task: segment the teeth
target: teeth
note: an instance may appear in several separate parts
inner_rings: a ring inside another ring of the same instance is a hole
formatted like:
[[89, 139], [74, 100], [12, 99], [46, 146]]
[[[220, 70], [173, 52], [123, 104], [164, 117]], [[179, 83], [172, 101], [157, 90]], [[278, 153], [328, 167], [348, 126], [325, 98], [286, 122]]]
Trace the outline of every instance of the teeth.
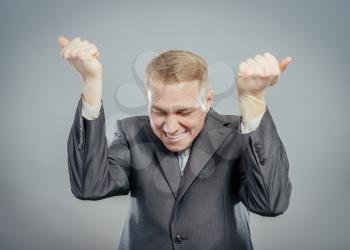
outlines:
[[181, 135], [173, 136], [168, 136], [169, 138], [173, 138], [174, 139], [178, 138], [184, 134], [179, 134]]
[[180, 139], [186, 132], [184, 132], [176, 136], [171, 136], [167, 135], [168, 138], [172, 140]]

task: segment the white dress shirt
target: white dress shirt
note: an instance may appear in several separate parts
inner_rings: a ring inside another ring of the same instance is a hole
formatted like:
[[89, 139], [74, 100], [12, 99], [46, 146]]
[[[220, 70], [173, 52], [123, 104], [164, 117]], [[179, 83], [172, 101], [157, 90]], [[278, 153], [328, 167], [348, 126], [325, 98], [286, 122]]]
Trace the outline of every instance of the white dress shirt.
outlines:
[[[85, 102], [82, 97], [82, 116], [88, 120], [92, 120], [97, 118], [99, 115], [100, 110], [102, 103], [101, 101], [100, 104], [96, 105], [91, 105], [86, 102]], [[258, 127], [263, 116], [266, 111], [265, 112], [261, 114], [252, 120], [248, 122], [247, 122], [243, 120], [239, 129], [241, 133], [249, 133], [253, 131]], [[183, 175], [186, 164], [190, 154], [190, 147], [186, 149], [177, 153], [178, 158], [179, 162], [179, 167], [181, 172], [181, 176]]]

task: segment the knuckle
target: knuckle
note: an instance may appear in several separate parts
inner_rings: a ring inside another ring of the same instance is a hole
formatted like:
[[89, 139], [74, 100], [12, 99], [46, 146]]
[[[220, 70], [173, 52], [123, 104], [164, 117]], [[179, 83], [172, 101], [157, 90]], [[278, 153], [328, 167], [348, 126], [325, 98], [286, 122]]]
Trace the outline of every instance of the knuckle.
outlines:
[[251, 70], [247, 70], [246, 73], [247, 76], [250, 77], [256, 77], [257, 76], [255, 71]]
[[84, 57], [84, 53], [82, 51], [78, 51], [80, 52], [77, 52], [76, 57], [81, 59], [82, 58]]
[[67, 58], [69, 57], [70, 51], [69, 50], [65, 50], [63, 53], [64, 57]]
[[248, 63], [253, 63], [255, 61], [251, 58], [249, 58], [245, 61]]
[[264, 56], [270, 56], [272, 54], [270, 52], [266, 52], [265, 51]]
[[85, 45], [87, 43], [84, 41], [82, 41], [78, 43], [76, 47], [81, 47]]
[[80, 42], [81, 40], [81, 38], [80, 37], [76, 37], [70, 41], [68, 45], [71, 46], [73, 44], [77, 42]]
[[76, 47], [71, 48], [71, 52], [75, 52], [74, 53], [79, 50], [79, 46], [74, 46]]
[[77, 56], [77, 50], [71, 52], [71, 57], [76, 58]]

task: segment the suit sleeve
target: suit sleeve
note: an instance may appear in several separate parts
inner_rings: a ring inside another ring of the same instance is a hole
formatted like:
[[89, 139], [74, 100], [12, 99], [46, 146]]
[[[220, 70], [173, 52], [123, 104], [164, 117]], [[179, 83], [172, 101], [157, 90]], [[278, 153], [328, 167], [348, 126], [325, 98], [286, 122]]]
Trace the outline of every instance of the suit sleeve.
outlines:
[[250, 211], [263, 216], [276, 216], [285, 212], [289, 205], [292, 187], [289, 177], [289, 163], [284, 146], [278, 134], [274, 123], [268, 108], [267, 108], [257, 129], [249, 133], [243, 134], [238, 127], [238, 132], [243, 144], [243, 153], [239, 160], [239, 195], [241, 200]]
[[105, 124], [105, 116], [102, 102], [99, 116], [95, 119], [89, 120], [82, 116], [82, 97], [80, 97], [77, 107], [72, 127], [71, 127], [67, 143], [68, 165], [70, 180], [71, 190], [75, 197], [82, 200], [98, 200], [117, 195], [125, 195], [129, 193], [130, 167], [130, 152], [127, 140], [122, 128], [121, 121], [117, 120], [117, 128], [115, 132], [115, 136], [109, 147], [107, 142]]

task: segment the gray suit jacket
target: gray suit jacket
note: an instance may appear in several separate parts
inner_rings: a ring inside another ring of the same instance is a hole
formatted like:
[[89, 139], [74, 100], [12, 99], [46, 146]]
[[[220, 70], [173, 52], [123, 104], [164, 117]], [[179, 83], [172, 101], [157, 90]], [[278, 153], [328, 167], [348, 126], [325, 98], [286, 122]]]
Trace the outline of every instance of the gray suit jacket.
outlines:
[[109, 146], [105, 135], [105, 118], [103, 104], [98, 119], [88, 120], [82, 116], [82, 101], [80, 97], [70, 132], [67, 145], [69, 173], [72, 193], [80, 200], [98, 200], [113, 196], [130, 194], [129, 210], [118, 250], [169, 250], [173, 249], [192, 250], [210, 250], [253, 249], [249, 226], [249, 211], [264, 216], [276, 216], [286, 211], [289, 203], [292, 187], [289, 177], [289, 164], [285, 150], [268, 109], [265, 113], [258, 128], [254, 131], [247, 134], [240, 133], [240, 116], [232, 115], [221, 115], [212, 109], [208, 112], [203, 129], [193, 142], [190, 155], [183, 177], [181, 177], [176, 154], [167, 150], [160, 140], [154, 134], [150, 125], [148, 116], [134, 116], [117, 121], [114, 139]]

